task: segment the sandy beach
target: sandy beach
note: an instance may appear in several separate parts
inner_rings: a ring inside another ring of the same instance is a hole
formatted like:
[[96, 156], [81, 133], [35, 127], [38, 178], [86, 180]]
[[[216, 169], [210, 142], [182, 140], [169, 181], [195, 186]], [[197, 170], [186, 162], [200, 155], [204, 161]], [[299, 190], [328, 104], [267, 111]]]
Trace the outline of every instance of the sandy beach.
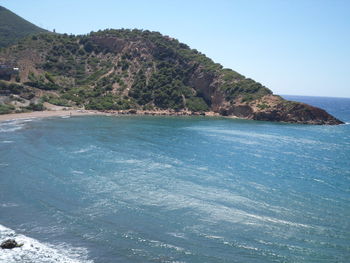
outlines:
[[221, 116], [217, 113], [211, 112], [206, 112], [201, 114], [199, 113], [195, 113], [187, 111], [179, 112], [175, 112], [167, 110], [153, 111], [132, 110], [110, 111], [83, 110], [71, 109], [73, 110], [53, 110], [39, 111], [24, 113], [16, 113], [0, 115], [0, 122], [5, 121], [17, 119], [36, 118], [52, 117], [73, 116], [78, 116], [101, 115], [107, 116], [118, 115], [143, 115], [164, 116], [209, 116], [213, 117]]
[[17, 119], [36, 118], [53, 117], [70, 116], [74, 116], [95, 115], [109, 115], [106, 113], [96, 111], [76, 110], [58, 110], [56, 111], [39, 111], [24, 113], [17, 113], [0, 115], [0, 122], [5, 121]]

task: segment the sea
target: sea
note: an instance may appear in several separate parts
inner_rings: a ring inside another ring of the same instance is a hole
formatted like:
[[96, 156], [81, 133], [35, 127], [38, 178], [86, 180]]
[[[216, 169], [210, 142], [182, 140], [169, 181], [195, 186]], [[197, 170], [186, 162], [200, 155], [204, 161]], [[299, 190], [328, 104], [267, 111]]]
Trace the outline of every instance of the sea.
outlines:
[[319, 126], [268, 122], [212, 117], [137, 116], [110, 116], [58, 117], [13, 120], [0, 123], [0, 242], [12, 237], [24, 246], [10, 250], [0, 249], [0, 263], [70, 263], [74, 262], [121, 263], [207, 263], [241, 262], [246, 263], [281, 262], [350, 262], [350, 99], [317, 97], [283, 96], [288, 99], [305, 102], [323, 108], [347, 124], [336, 126]]

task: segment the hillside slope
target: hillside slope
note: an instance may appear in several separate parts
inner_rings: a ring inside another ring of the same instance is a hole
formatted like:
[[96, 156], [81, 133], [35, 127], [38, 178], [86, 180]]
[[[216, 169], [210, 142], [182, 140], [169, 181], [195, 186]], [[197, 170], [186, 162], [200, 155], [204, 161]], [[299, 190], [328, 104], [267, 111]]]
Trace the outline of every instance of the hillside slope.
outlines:
[[[3, 103], [16, 105], [17, 110], [31, 102], [32, 109], [37, 104], [44, 101], [59, 105], [101, 110], [170, 110], [176, 112], [215, 112], [221, 115], [248, 119], [316, 124], [337, 124], [342, 123], [324, 111], [306, 104], [288, 101], [272, 94], [270, 90], [261, 84], [230, 69], [226, 69], [197, 51], [174, 39], [156, 32], [122, 29], [124, 30], [106, 30], [80, 36], [47, 34], [29, 37], [15, 45], [0, 52], [0, 63], [10, 63], [19, 67], [20, 71], [16, 84], [5, 82], [0, 83], [0, 96], [3, 95]], [[13, 97], [17, 102], [13, 103]]]
[[1, 6], [0, 7], [0, 48], [9, 46], [15, 43], [20, 39], [29, 35], [38, 33], [47, 32], [47, 31], [39, 27], [38, 27], [22, 18], [18, 16], [9, 10]]

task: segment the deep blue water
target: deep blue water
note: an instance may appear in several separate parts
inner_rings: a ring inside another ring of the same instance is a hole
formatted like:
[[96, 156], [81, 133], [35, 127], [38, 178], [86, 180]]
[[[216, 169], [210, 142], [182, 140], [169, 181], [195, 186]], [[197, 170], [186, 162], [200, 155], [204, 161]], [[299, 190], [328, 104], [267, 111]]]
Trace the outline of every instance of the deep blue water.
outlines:
[[[21, 120], [0, 123], [0, 225], [0, 241], [11, 236], [24, 243], [23, 247], [8, 251], [0, 251], [0, 262], [109, 262], [271, 262], [349, 262], [350, 252], [350, 125], [330, 126], [299, 125], [203, 117], [95, 117], [56, 118]], [[323, 107], [345, 122], [350, 122], [350, 99], [287, 96], [288, 98]]]

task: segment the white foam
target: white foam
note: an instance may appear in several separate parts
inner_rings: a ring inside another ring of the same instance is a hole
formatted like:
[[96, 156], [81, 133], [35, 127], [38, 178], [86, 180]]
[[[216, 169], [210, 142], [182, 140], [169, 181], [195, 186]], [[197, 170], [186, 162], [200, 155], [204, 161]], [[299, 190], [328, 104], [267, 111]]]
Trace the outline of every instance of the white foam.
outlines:
[[314, 179], [316, 178], [312, 179], [317, 182], [324, 183], [325, 183], [325, 181], [318, 179]]
[[82, 148], [78, 150], [71, 152], [75, 154], [81, 153], [85, 153], [90, 151], [96, 148], [96, 146], [92, 145], [90, 145], [90, 146]]
[[15, 142], [13, 141], [6, 140], [1, 142], [2, 143], [6, 143], [6, 144]]
[[85, 263], [90, 263], [94, 261], [90, 260], [87, 260], [87, 251], [85, 248], [75, 247], [74, 248], [67, 244], [62, 243], [58, 244], [53, 247], [53, 245], [39, 242], [39, 241], [21, 234], [18, 234], [14, 231], [4, 226], [0, 225], [0, 240], [2, 241], [10, 238], [15, 240], [19, 243], [24, 245], [18, 248], [10, 249], [5, 249], [1, 250], [0, 257], [0, 262], [13, 263], [19, 263], [17, 262], [26, 263]]
[[183, 239], [187, 239], [184, 233], [170, 232], [168, 233], [166, 233], [174, 237]]
[[[200, 216], [201, 220], [215, 223], [222, 221], [233, 223], [258, 227], [269, 225], [272, 227], [279, 228], [283, 225], [288, 225], [298, 229], [307, 228], [318, 228], [304, 223], [285, 220], [291, 212], [281, 207], [261, 202], [258, 202], [226, 189], [219, 189], [213, 186], [202, 186], [192, 182], [180, 180], [182, 178], [171, 177], [171, 179], [160, 176], [156, 173], [144, 173], [145, 167], [154, 166], [151, 161], [145, 163], [147, 166], [139, 165], [142, 172], [135, 169], [136, 176], [132, 177], [128, 176], [121, 172], [116, 173], [114, 178], [119, 180], [111, 180], [107, 177], [87, 177], [84, 185], [88, 187], [90, 192], [109, 194], [109, 199], [105, 205], [113, 205], [114, 200], [120, 200], [121, 198], [127, 202], [151, 206], [157, 206], [169, 210], [186, 209], [190, 208]], [[280, 218], [272, 216], [260, 216], [259, 213], [248, 213], [252, 208], [262, 211], [270, 211], [278, 215], [282, 210], [284, 216]], [[169, 180], [171, 187], [164, 186], [164, 180]], [[265, 187], [262, 192], [266, 192], [270, 189]], [[173, 168], [168, 171], [171, 173]], [[258, 190], [259, 186], [254, 188]], [[162, 184], [161, 188], [157, 187]], [[152, 184], [148, 183], [152, 180]], [[195, 170], [191, 169], [192, 173]]]
[[22, 119], [17, 119], [5, 121], [0, 123], [0, 132], [11, 132], [19, 130], [25, 127], [25, 123], [33, 121], [33, 119], [37, 119], [35, 118], [24, 118]]
[[11, 132], [19, 130], [23, 128], [23, 126], [21, 125], [15, 125], [17, 126], [6, 127], [2, 127], [0, 128], [0, 132]]
[[204, 234], [205, 237], [209, 239], [215, 239], [213, 240], [220, 239], [220, 240], [223, 239], [225, 238], [221, 236], [212, 235], [208, 235]]
[[128, 159], [130, 160], [120, 160], [117, 162], [121, 163], [125, 163], [132, 164], [141, 163], [141, 161], [133, 159]]
[[0, 204], [0, 207], [17, 207], [18, 205], [14, 203], [2, 203], [4, 204]]
[[286, 143], [291, 143], [296, 144], [294, 143], [309, 144], [319, 144], [319, 142], [315, 140], [302, 138], [298, 138], [290, 136], [282, 136], [279, 134], [271, 134], [255, 132], [238, 130], [229, 130], [217, 128], [196, 127], [186, 128], [188, 129], [195, 130], [200, 132], [208, 136], [217, 136], [225, 140], [230, 140], [240, 142], [246, 144], [259, 144], [261, 140], [268, 141], [282, 141]]
[[[156, 240], [147, 240], [147, 242], [148, 242], [153, 246], [157, 247], [161, 247], [170, 249], [175, 250], [181, 252], [185, 252], [186, 250], [184, 248], [180, 247], [170, 244], [166, 243]], [[187, 253], [190, 253], [188, 250]]]
[[84, 174], [84, 172], [82, 171], [77, 170], [73, 170], [72, 173], [75, 174]]

